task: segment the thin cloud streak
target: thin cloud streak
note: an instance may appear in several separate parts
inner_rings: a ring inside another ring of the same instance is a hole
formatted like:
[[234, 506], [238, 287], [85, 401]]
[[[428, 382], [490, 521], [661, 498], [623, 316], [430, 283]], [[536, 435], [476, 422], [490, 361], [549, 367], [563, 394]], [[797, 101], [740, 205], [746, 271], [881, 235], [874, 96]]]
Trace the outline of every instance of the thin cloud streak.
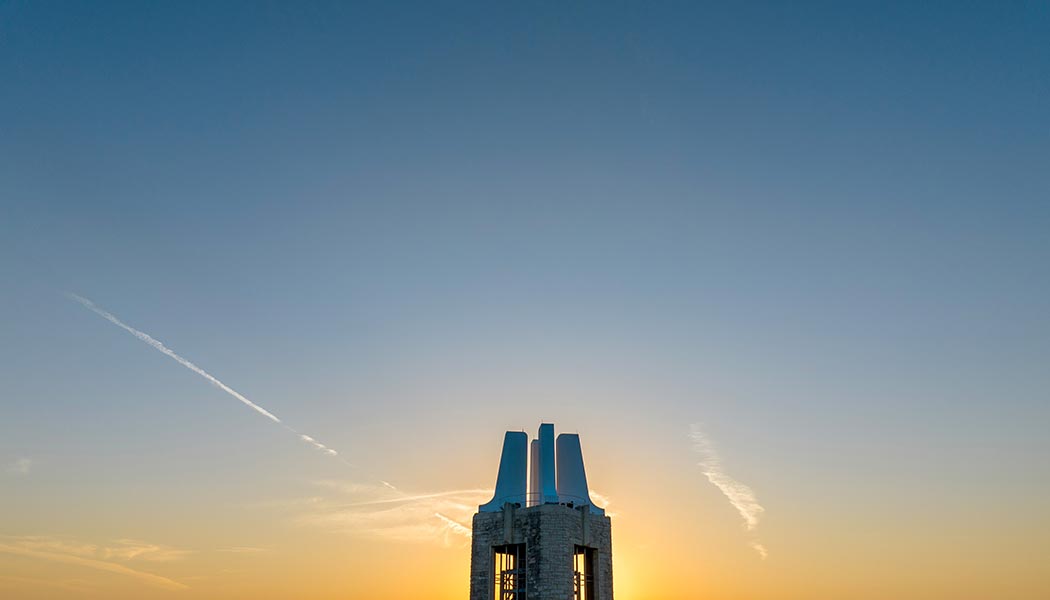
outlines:
[[467, 494], [482, 494], [491, 493], [491, 489], [472, 489], [468, 490], [456, 490], [450, 491], [408, 496], [400, 496], [393, 498], [356, 502], [342, 505], [343, 508], [350, 508], [389, 504], [416, 502], [452, 496], [461, 496]]
[[16, 545], [20, 548], [106, 560], [165, 562], [181, 560], [194, 552], [178, 549], [163, 545], [127, 538], [116, 539], [104, 544], [98, 544], [79, 541], [68, 537], [45, 535], [24, 535], [22, 536], [0, 536], [0, 542]]
[[91, 587], [84, 585], [82, 581], [56, 581], [49, 579], [45, 579], [29, 577], [21, 577], [5, 575], [0, 575], [0, 589], [6, 586], [3, 584], [10, 584], [21, 587], [26, 585], [43, 587], [63, 590], [80, 594], [86, 594], [92, 591]]
[[[709, 482], [719, 489], [741, 516], [748, 531], [754, 531], [765, 509], [760, 504], [751, 488], [729, 476], [723, 469], [720, 457], [713, 442], [705, 436], [699, 424], [692, 424], [689, 436], [693, 444], [693, 449], [699, 457], [698, 465]], [[763, 560], [769, 554], [763, 545], [754, 541], [750, 543]]]
[[458, 535], [464, 536], [469, 539], [472, 537], [472, 533], [471, 529], [439, 512], [435, 512], [434, 515], [447, 525], [448, 530]]
[[0, 552], [14, 555], [67, 564], [128, 576], [153, 586], [170, 590], [188, 589], [186, 585], [162, 576], [130, 568], [115, 562], [93, 558], [85, 554], [88, 548], [97, 548], [93, 546], [69, 546], [66, 542], [48, 540], [47, 538], [29, 537], [25, 538], [7, 538], [11, 543], [0, 543]]
[[764, 561], [768, 556], [768, 552], [766, 548], [763, 544], [756, 542], [751, 542], [750, 545], [759, 555]]
[[[376, 484], [369, 484], [352, 481], [322, 480], [314, 484], [329, 490], [326, 494], [282, 501], [275, 504], [291, 512], [293, 522], [359, 537], [369, 537], [401, 542], [439, 542], [446, 546], [469, 543], [471, 535], [470, 521], [480, 505], [492, 497], [492, 489], [484, 487], [420, 493], [411, 493]], [[607, 507], [612, 503], [608, 498], [592, 491], [592, 498], [601, 498]]]
[[482, 488], [411, 494], [382, 485], [328, 480], [315, 483], [331, 491], [331, 495], [294, 500], [283, 503], [292, 513], [292, 518], [297, 523], [356, 536], [415, 543], [436, 542], [446, 546], [469, 543], [471, 532], [468, 524], [479, 505], [491, 497], [492, 490]]
[[264, 548], [247, 546], [234, 546], [236, 547], [225, 548], [221, 548], [215, 551], [219, 552], [237, 554], [258, 554], [272, 551], [268, 548]]
[[129, 561], [134, 560], [141, 560], [153, 562], [167, 562], [180, 560], [191, 554], [191, 551], [171, 548], [156, 544], [133, 539], [123, 538], [114, 541], [116, 545], [102, 548], [104, 559], [117, 559]]
[[285, 424], [275, 415], [250, 400], [203, 369], [179, 355], [159, 341], [143, 331], [138, 330], [126, 324], [114, 315], [100, 307], [88, 299], [73, 293], [66, 293], [70, 298], [146, 343], [188, 369], [201, 376], [214, 386], [225, 392], [263, 416], [295, 434], [303, 441], [330, 456], [339, 456], [337, 451], [319, 442], [315, 439], [299, 432]]

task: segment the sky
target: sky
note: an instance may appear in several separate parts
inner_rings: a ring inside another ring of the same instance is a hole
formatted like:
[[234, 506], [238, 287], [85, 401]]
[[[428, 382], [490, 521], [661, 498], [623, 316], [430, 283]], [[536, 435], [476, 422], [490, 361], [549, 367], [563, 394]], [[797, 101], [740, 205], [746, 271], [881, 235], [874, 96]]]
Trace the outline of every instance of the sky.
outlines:
[[[535, 431], [541, 421], [580, 434], [592, 491], [612, 516], [615, 590], [619, 600], [1026, 599], [1050, 595], [1050, 133], [1050, 6], [1043, 2], [591, 3], [0, 2], [0, 596], [7, 598], [226, 599], [463, 598], [468, 592], [470, 516], [492, 493], [504, 430]], [[173, 360], [130, 330], [149, 336], [185, 362]]]

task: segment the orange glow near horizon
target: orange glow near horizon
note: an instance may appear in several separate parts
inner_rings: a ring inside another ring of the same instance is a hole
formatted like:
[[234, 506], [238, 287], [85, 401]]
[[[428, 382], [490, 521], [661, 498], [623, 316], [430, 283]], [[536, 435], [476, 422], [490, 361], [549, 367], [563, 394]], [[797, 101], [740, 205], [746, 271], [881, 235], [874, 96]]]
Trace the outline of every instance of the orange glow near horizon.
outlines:
[[[102, 595], [111, 599], [251, 597], [265, 599], [296, 597], [323, 600], [342, 598], [414, 598], [423, 584], [434, 599], [461, 600], [468, 594], [469, 540], [436, 520], [417, 523], [412, 501], [393, 511], [359, 513], [341, 513], [342, 495], [329, 505], [319, 495], [308, 501], [239, 508], [248, 515], [241, 523], [217, 521], [200, 512], [197, 520], [170, 520], [152, 525], [153, 536], [167, 542], [38, 536], [6, 536], [0, 543], [0, 589], [5, 597], [24, 599]], [[618, 473], [597, 467], [593, 478], [612, 499], [615, 592], [619, 600], [666, 600], [752, 598], [832, 598], [862, 582], [866, 590], [849, 596], [862, 600], [891, 597], [919, 588], [924, 598], [948, 600], [988, 592], [1008, 575], [1015, 589], [1039, 589], [1044, 582], [1034, 563], [1000, 558], [991, 549], [982, 558], [961, 550], [950, 536], [929, 535], [950, 522], [930, 524], [923, 535], [912, 522], [875, 530], [851, 520], [849, 513], [781, 504], [775, 493], [765, 499], [777, 514], [759, 527], [770, 556], [764, 561], [748, 544], [748, 536], [731, 507], [696, 472], [685, 478], [672, 471], [648, 475], [664, 490], [662, 497], [690, 497], [689, 503], [658, 502], [631, 484], [637, 477], [625, 469]], [[329, 493], [355, 495], [381, 493], [373, 488], [328, 485]], [[223, 540], [254, 538], [259, 545], [223, 547]], [[258, 523], [275, 518], [268, 533], [261, 536]], [[592, 464], [613, 463], [595, 452]], [[909, 541], [906, 546], [896, 547], [893, 538]], [[791, 521], [815, 525], [800, 530]], [[1008, 540], [987, 530], [988, 539]], [[881, 578], [878, 573], [893, 571], [894, 578]], [[470, 500], [454, 497], [452, 505]], [[474, 491], [473, 501], [486, 495]]]

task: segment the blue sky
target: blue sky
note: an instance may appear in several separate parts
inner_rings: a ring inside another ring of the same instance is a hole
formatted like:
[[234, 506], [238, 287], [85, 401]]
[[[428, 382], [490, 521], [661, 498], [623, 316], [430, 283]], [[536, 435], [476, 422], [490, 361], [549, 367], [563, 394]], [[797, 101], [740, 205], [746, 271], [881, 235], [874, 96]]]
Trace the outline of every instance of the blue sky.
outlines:
[[[164, 497], [182, 485], [281, 490], [293, 473], [319, 477], [328, 467], [206, 384], [62, 296], [66, 290], [87, 296], [370, 470], [431, 486], [442, 482], [387, 445], [402, 435], [428, 447], [451, 442], [467, 457], [479, 450], [454, 432], [490, 428], [497, 447], [500, 431], [551, 419], [584, 433], [584, 442], [613, 453], [626, 436], [660, 450], [701, 420], [756, 489], [786, 506], [811, 500], [806, 491], [853, 481], [858, 496], [922, 497], [976, 517], [990, 486], [1032, 507], [1048, 497], [1050, 312], [1050, 11], [1044, 3], [891, 3], [580, 5], [277, 3], [44, 3], [0, 2], [0, 408], [0, 460], [32, 457], [39, 480], [10, 499], [0, 526], [16, 529], [49, 523], [44, 497], [75, 491], [108, 499], [117, 485]], [[465, 484], [486, 483], [494, 471], [480, 458], [459, 476]]]

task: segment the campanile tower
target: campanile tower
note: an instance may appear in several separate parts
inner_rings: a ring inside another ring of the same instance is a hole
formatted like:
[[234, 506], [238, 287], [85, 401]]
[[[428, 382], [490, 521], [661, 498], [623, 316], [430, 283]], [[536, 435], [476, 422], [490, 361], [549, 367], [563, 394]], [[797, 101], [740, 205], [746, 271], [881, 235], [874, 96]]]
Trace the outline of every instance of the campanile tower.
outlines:
[[470, 600], [613, 600], [610, 518], [590, 500], [579, 435], [563, 433], [555, 437], [553, 424], [540, 424], [538, 438], [530, 442], [525, 432], [506, 432], [493, 500], [481, 506], [473, 518]]

